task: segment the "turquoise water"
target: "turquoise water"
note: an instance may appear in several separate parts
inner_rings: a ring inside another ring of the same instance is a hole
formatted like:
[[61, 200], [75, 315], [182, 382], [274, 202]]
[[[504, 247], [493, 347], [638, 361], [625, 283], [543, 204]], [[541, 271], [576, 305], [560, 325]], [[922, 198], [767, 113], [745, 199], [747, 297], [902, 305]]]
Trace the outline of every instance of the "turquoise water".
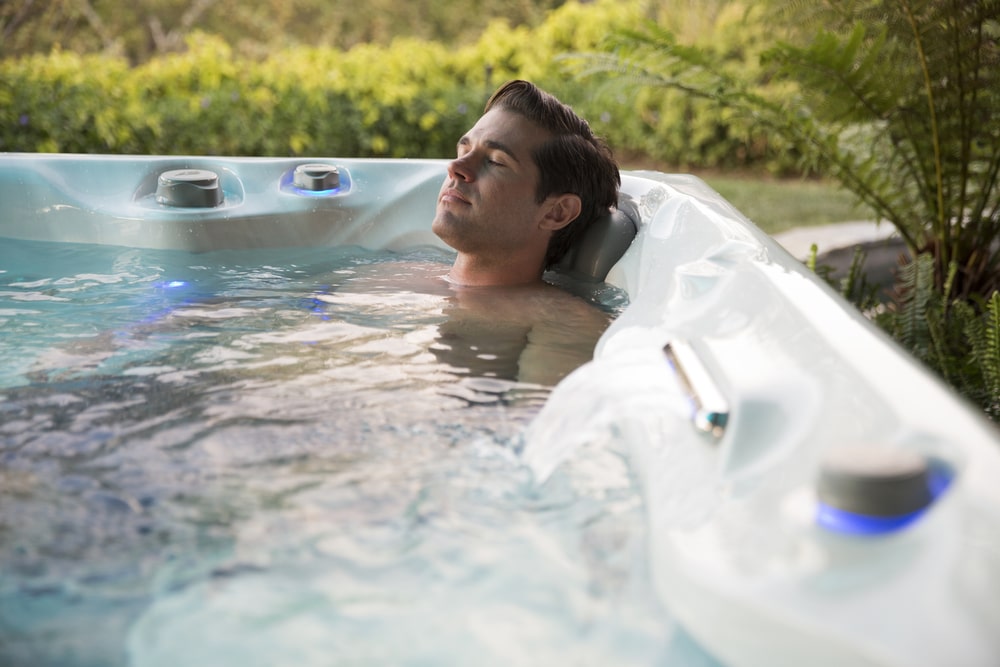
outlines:
[[[522, 294], [459, 293], [442, 281], [449, 257], [431, 249], [396, 255], [353, 248], [190, 253], [3, 241], [0, 258], [0, 665], [538, 664], [615, 665], [715, 664], [672, 623], [649, 588], [642, 505], [624, 460], [606, 451], [584, 451], [543, 486], [536, 485], [518, 457], [523, 430], [543, 404], [554, 382], [588, 355], [585, 316], [571, 309], [544, 341], [524, 319], [506, 313], [504, 304], [524, 303]], [[591, 295], [611, 315], [623, 306], [622, 295], [608, 289]]]

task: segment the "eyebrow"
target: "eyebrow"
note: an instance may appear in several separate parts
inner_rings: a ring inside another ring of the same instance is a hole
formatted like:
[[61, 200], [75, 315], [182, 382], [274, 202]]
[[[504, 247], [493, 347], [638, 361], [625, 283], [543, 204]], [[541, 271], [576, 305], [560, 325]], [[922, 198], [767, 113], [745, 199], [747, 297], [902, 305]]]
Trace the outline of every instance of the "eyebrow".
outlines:
[[[511, 159], [520, 164], [520, 160], [511, 148], [498, 140], [487, 139], [482, 142], [486, 147], [494, 150], [498, 150], [508, 155]], [[461, 146], [471, 144], [470, 136], [466, 135], [459, 140], [458, 145]]]

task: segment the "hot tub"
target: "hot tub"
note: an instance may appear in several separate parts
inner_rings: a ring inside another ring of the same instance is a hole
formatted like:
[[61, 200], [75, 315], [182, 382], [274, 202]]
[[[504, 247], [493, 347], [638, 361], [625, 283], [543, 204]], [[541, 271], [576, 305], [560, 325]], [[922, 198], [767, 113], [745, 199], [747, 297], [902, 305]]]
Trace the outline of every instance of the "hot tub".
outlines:
[[[422, 420], [434, 366], [418, 366], [365, 332], [427, 305], [398, 288], [363, 322], [329, 322], [349, 300], [336, 290], [314, 292], [313, 282], [342, 286], [324, 267], [352, 275], [393, 255], [445, 265], [450, 255], [429, 229], [445, 161], [7, 155], [0, 157], [0, 235], [5, 246], [3, 327], [26, 341], [4, 371], [3, 462], [8, 507], [27, 507], [33, 523], [4, 516], [5, 549], [0, 567], [0, 619], [11, 630], [0, 654], [58, 664], [68, 654], [86, 656], [70, 664], [108, 663], [323, 664], [334, 653], [350, 660], [415, 664], [463, 656], [490, 664], [630, 664], [993, 665], [1000, 661], [1000, 490], [1000, 449], [996, 429], [917, 364], [698, 178], [649, 172], [624, 173], [620, 210], [601, 224], [550, 279], [591, 298], [628, 297], [588, 361], [553, 388], [464, 377], [430, 421]], [[408, 393], [371, 394], [365, 355], [398, 355]], [[222, 335], [228, 343], [201, 346], [194, 362], [177, 352], [182, 344]], [[37, 344], [19, 323], [36, 317], [39, 335], [64, 336]], [[71, 322], [86, 319], [88, 347], [81, 351]], [[207, 367], [218, 381], [200, 389], [188, 382]], [[83, 616], [109, 618], [99, 642]], [[347, 373], [362, 385], [362, 400], [338, 382]], [[63, 637], [59, 650], [40, 648], [47, 631]], [[128, 285], [106, 306], [104, 285]], [[52, 310], [73, 304], [66, 329]], [[353, 444], [332, 456], [327, 447], [341, 439]], [[211, 318], [237, 323], [220, 335]], [[404, 342], [422, 345], [415, 327]], [[67, 358], [87, 361], [66, 372]], [[337, 366], [338, 350], [353, 361]]]

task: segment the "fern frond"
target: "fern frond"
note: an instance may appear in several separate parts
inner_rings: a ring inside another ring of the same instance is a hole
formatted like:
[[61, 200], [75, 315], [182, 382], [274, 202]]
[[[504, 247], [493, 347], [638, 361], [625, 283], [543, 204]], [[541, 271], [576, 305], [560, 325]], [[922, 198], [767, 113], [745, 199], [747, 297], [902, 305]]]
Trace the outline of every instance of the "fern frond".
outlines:
[[920, 254], [907, 264], [902, 266], [899, 271], [899, 292], [896, 333], [899, 342], [921, 360], [930, 361], [932, 354], [932, 341], [927, 314], [934, 295], [934, 260], [931, 254]]
[[862, 269], [865, 257], [865, 253], [862, 246], [856, 247], [847, 273], [841, 281], [840, 294], [849, 300], [855, 292], [861, 279], [863, 278]]
[[839, 124], [880, 121], [889, 117], [902, 92], [899, 88], [900, 74], [897, 70], [891, 78], [886, 76], [887, 45], [884, 30], [871, 37], [869, 27], [858, 24], [845, 36], [825, 30], [816, 34], [807, 46], [801, 47], [783, 43], [764, 53], [765, 62], [777, 66], [780, 73], [796, 79], [809, 94], [809, 104], [823, 121]]
[[978, 312], [968, 301], [957, 300], [951, 304], [947, 316], [942, 308], [935, 309], [935, 318], [942, 323], [936, 343], [936, 352], [938, 356], [934, 361], [934, 367], [955, 389], [974, 402], [982, 404], [984, 394], [982, 376], [971, 352], [970, 337], [969, 333], [979, 322]]
[[1000, 292], [994, 292], [986, 304], [985, 309], [981, 316], [973, 319], [966, 328], [966, 334], [971, 344], [971, 355], [982, 377], [982, 405], [995, 418], [1000, 417]]

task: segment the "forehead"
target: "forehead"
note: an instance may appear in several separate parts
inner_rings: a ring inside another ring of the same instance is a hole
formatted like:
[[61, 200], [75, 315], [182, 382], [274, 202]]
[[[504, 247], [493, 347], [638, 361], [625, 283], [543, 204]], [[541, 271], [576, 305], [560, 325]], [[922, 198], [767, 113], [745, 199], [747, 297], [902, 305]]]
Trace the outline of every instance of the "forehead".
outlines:
[[533, 150], [551, 137], [551, 133], [522, 115], [500, 108], [494, 108], [482, 116], [473, 127], [463, 137], [461, 143], [497, 144], [522, 162], [530, 159]]

